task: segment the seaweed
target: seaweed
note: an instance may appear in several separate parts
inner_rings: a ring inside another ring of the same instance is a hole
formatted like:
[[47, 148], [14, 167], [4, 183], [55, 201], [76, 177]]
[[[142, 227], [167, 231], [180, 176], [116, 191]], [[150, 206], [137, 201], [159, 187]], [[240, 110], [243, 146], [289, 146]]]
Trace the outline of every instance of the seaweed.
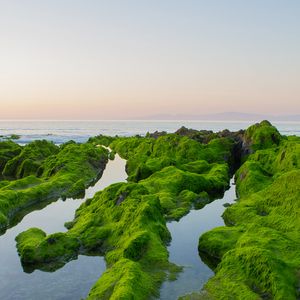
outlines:
[[300, 254], [299, 250], [300, 242], [300, 220], [299, 216], [300, 206], [300, 138], [280, 137], [272, 125], [264, 121], [258, 125], [252, 126], [245, 132], [254, 151], [236, 173], [236, 180], [239, 199], [237, 203], [227, 208], [223, 216], [227, 226], [214, 229], [202, 235], [199, 240], [199, 249], [200, 255], [206, 254], [206, 259], [213, 259], [217, 258], [218, 262], [215, 266], [215, 276], [208, 281], [204, 288], [205, 292], [213, 299], [299, 299], [299, 284]]

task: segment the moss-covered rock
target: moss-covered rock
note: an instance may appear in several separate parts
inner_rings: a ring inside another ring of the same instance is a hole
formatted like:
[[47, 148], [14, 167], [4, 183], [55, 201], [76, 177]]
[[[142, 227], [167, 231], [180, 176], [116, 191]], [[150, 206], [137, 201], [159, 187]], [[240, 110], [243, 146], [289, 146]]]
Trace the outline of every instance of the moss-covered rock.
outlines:
[[70, 235], [66, 235], [61, 233], [57, 233], [46, 236], [46, 233], [37, 228], [32, 228], [20, 234], [16, 237], [18, 252], [21, 257], [21, 261], [25, 271], [29, 273], [35, 270], [39, 264], [41, 270], [52, 272], [61, 267], [67, 262], [73, 259], [77, 258], [77, 256], [80, 244], [76, 238]]
[[57, 154], [59, 151], [59, 147], [54, 144], [54, 143], [43, 140], [39, 141], [35, 141], [23, 147], [21, 152], [17, 155], [7, 162], [2, 173], [4, 176], [8, 176], [13, 177], [19, 179], [31, 175], [37, 175], [37, 171], [41, 165], [44, 160], [49, 156]]
[[0, 218], [0, 230], [2, 231], [9, 226], [9, 220], [22, 210], [26, 209], [30, 206], [44, 201], [55, 200], [61, 197], [78, 197], [84, 195], [85, 188], [94, 182], [94, 180], [101, 176], [108, 159], [108, 151], [101, 147], [96, 147], [89, 143], [83, 144], [69, 143], [60, 147], [45, 141], [37, 141], [25, 146], [24, 146], [17, 156], [7, 161], [3, 173], [19, 177], [19, 179], [0, 182], [0, 212], [4, 217]]
[[[224, 214], [225, 223], [231, 227], [220, 227], [206, 233], [199, 238], [199, 251], [206, 254], [212, 259], [217, 258], [219, 263], [216, 269], [216, 274], [205, 286], [205, 292], [214, 299], [299, 299], [299, 278], [298, 274], [300, 267], [300, 220], [299, 216], [300, 208], [300, 171], [299, 167], [300, 157], [300, 138], [284, 138], [279, 136], [274, 128], [268, 122], [262, 122], [259, 126], [255, 125], [248, 130], [254, 141], [256, 152], [249, 156], [247, 160], [236, 173], [237, 190], [240, 197], [237, 203], [227, 208]], [[266, 135], [261, 135], [263, 130]]]
[[104, 273], [91, 290], [87, 298], [91, 300], [98, 299], [124, 300], [131, 299], [135, 300], [144, 299], [149, 299], [151, 296], [151, 294], [155, 294], [156, 290], [157, 283], [154, 277], [149, 274], [144, 272], [140, 264], [131, 260], [127, 259], [122, 259], [114, 265]]
[[275, 147], [278, 146], [282, 138], [276, 127], [272, 126], [272, 125], [269, 121], [265, 120], [263, 121], [255, 124], [249, 127], [246, 131], [244, 135], [244, 147], [248, 149], [250, 153], [251, 153], [257, 150]]
[[[71, 259], [76, 258], [79, 253], [88, 254], [105, 254], [107, 263], [111, 267], [100, 281], [94, 287], [89, 296], [106, 294], [107, 298], [118, 299], [118, 295], [125, 293], [134, 294], [136, 300], [140, 292], [144, 294], [144, 298], [149, 297], [163, 279], [165, 275], [164, 270], [170, 270], [172, 265], [168, 261], [168, 255], [165, 245], [170, 238], [161, 210], [158, 198], [151, 195], [142, 185], [135, 183], [130, 184], [120, 183], [111, 186], [100, 192], [89, 202], [84, 203], [77, 211], [75, 220], [70, 224], [68, 232], [47, 236], [41, 231], [36, 232], [36, 229], [30, 229], [17, 237], [17, 246], [25, 270], [34, 263], [37, 268], [45, 269], [45, 265], [52, 266], [56, 262], [66, 262]], [[113, 289], [109, 286], [112, 281], [119, 282]], [[136, 290], [136, 280], [139, 280], [140, 291]], [[151, 272], [155, 266], [156, 276], [152, 277]], [[125, 263], [126, 267], [123, 271], [118, 268]], [[137, 276], [135, 280], [131, 280], [132, 276]], [[120, 195], [123, 200], [119, 203]], [[147, 280], [147, 289], [144, 288]], [[121, 282], [127, 282], [125, 286]]]
[[232, 150], [234, 146], [234, 140], [230, 138], [219, 138], [213, 139], [207, 144], [200, 143], [186, 136], [182, 136], [175, 134], [166, 134], [156, 139], [149, 137], [143, 138], [139, 137], [123, 138], [114, 139], [110, 145], [110, 147], [120, 154], [123, 158], [127, 159], [127, 171], [129, 175], [128, 180], [137, 182], [144, 179], [168, 166], [175, 166], [180, 169], [186, 170], [191, 172], [202, 173], [208, 168], [207, 164], [214, 163], [222, 163], [226, 162], [230, 163], [232, 158]]
[[[199, 250], [207, 259], [214, 258], [216, 274], [207, 284], [206, 290], [190, 299], [257, 299], [261, 297], [273, 297], [280, 300], [284, 294], [295, 298], [296, 272], [299, 260], [297, 252], [299, 235], [298, 220], [299, 176], [298, 140], [281, 137], [277, 130], [269, 122], [264, 121], [249, 128], [244, 135], [244, 145], [240, 141], [242, 133], [233, 135], [226, 131], [219, 134], [204, 133], [183, 129], [174, 134], [160, 134], [122, 138], [100, 136], [90, 139], [85, 153], [74, 143], [65, 144], [56, 156], [51, 156], [43, 162], [39, 168], [42, 180], [65, 180], [80, 167], [81, 161], [69, 157], [68, 152], [74, 152], [91, 166], [96, 166], [98, 159], [91, 159], [101, 144], [108, 146], [127, 160], [128, 183], [113, 184], [84, 203], [76, 212], [75, 219], [67, 224], [68, 232], [46, 236], [42, 231], [30, 230], [20, 234], [17, 238], [17, 245], [24, 267], [44, 269], [60, 266], [81, 254], [105, 255], [108, 269], [90, 291], [88, 299], [147, 299], [156, 296], [160, 283], [180, 270], [168, 261], [167, 245], [171, 238], [166, 226], [166, 219], [179, 219], [194, 206], [201, 208], [215, 196], [225, 191], [229, 183], [230, 171], [239, 159], [235, 157], [238, 146], [239, 155], [252, 153], [236, 174], [237, 189], [241, 198], [238, 203], [227, 208], [224, 217], [227, 224], [236, 226], [217, 228], [200, 237]], [[68, 191], [75, 194], [82, 190], [83, 182], [74, 177]], [[56, 188], [61, 185], [56, 181]]]
[[[164, 134], [154, 138], [149, 135], [145, 137], [111, 138], [100, 136], [89, 140], [89, 144], [94, 148], [103, 143], [127, 160], [128, 183], [113, 184], [84, 203], [76, 212], [75, 219], [67, 224], [68, 232], [61, 234], [62, 244], [68, 247], [63, 239], [74, 238], [80, 243], [80, 248], [72, 247], [66, 249], [66, 253], [73, 253], [67, 257], [75, 258], [80, 253], [84, 254], [105, 255], [108, 269], [91, 290], [88, 299], [148, 299], [157, 293], [160, 283], [167, 278], [173, 278], [180, 269], [168, 261], [168, 252], [166, 247], [171, 238], [166, 226], [166, 219], [179, 219], [190, 210], [193, 205], [201, 207], [208, 203], [213, 196], [224, 191], [228, 186], [230, 174], [229, 167], [235, 142], [230, 138], [223, 138], [210, 139], [207, 144], [203, 144], [187, 136], [176, 134]], [[40, 242], [30, 247], [30, 231], [21, 234], [18, 238], [22, 243], [18, 242], [19, 254], [23, 255], [22, 246], [25, 247], [27, 238], [34, 262], [36, 254], [36, 268], [42, 268], [64, 260], [64, 253], [58, 252], [56, 243], [46, 243], [48, 236], [44, 236]], [[49, 158], [46, 165], [48, 170], [41, 173], [46, 177], [60, 172], [60, 168]], [[22, 259], [25, 269], [27, 260]], [[49, 252], [54, 254], [49, 261]], [[31, 259], [30, 266], [34, 265]], [[39, 263], [44, 260], [43, 266]]]
[[3, 170], [5, 167], [8, 161], [19, 155], [22, 150], [22, 147], [15, 143], [11, 141], [0, 141], [0, 172], [2, 175]]
[[232, 227], [226, 228], [228, 227], [218, 227], [208, 232], [203, 234], [200, 238], [198, 247], [199, 253], [208, 255], [212, 258], [216, 260], [220, 261], [226, 252], [234, 247], [238, 239], [243, 232], [241, 228]]

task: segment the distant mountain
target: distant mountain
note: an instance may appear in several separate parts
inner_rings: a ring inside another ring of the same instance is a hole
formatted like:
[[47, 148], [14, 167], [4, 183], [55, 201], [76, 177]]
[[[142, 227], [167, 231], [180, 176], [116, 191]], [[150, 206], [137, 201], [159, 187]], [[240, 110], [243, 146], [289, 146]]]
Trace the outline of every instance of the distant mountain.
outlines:
[[256, 114], [252, 113], [234, 112], [222, 112], [224, 113], [204, 114], [195, 115], [183, 114], [159, 114], [146, 116], [140, 119], [147, 120], [199, 120], [210, 121], [208, 120], [215, 121], [260, 121], [266, 119], [272, 121], [300, 121], [300, 114], [296, 115], [276, 115]]

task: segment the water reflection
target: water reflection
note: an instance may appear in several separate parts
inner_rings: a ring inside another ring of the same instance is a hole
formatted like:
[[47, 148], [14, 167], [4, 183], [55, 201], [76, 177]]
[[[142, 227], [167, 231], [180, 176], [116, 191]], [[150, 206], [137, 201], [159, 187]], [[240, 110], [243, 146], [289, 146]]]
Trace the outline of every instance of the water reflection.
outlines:
[[233, 203], [236, 197], [235, 192], [235, 187], [232, 180], [230, 184], [230, 188], [226, 191], [222, 199], [218, 199], [208, 204], [203, 208], [199, 210], [191, 210], [189, 214], [183, 217], [179, 222], [175, 221], [167, 224], [172, 237], [172, 241], [168, 249], [170, 255], [169, 260], [178, 265], [184, 266], [184, 270], [179, 275], [177, 281], [167, 281], [163, 283], [160, 293], [160, 299], [165, 300], [173, 300], [178, 298], [178, 297], [191, 292], [200, 290], [207, 281], [214, 273], [200, 258], [198, 252], [198, 241], [201, 234], [213, 228], [224, 225], [224, 222], [221, 216], [226, 207], [222, 206], [226, 203]]
[[77, 260], [71, 261], [62, 268], [52, 273], [44, 272], [37, 270], [30, 274], [24, 273], [15, 246], [15, 238], [19, 233], [32, 227], [37, 227], [43, 229], [47, 234], [65, 231], [64, 223], [73, 219], [75, 211], [85, 199], [90, 198], [98, 191], [103, 189], [113, 183], [126, 181], [127, 175], [125, 171], [125, 167], [126, 161], [116, 155], [114, 160], [108, 163], [101, 179], [92, 187], [88, 188], [84, 199], [77, 200], [67, 199], [65, 201], [59, 200], [49, 204], [45, 207], [39, 207], [40, 210], [34, 211], [26, 215], [20, 223], [16, 226], [7, 230], [5, 234], [0, 237], [0, 299], [12, 299], [16, 300], [20, 299], [24, 300], [57, 299], [78, 299], [85, 298], [91, 287], [100, 276], [105, 269], [105, 263], [103, 257], [84, 256], [80, 255]]

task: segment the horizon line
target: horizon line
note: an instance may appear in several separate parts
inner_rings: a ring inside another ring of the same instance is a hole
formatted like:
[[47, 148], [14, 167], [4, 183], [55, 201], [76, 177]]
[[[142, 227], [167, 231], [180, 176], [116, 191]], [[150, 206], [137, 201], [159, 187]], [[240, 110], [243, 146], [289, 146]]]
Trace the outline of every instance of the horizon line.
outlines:
[[[256, 119], [240, 120], [234, 120], [226, 119], [228, 120], [200, 119], [0, 119], [0, 123], [7, 122], [54, 122], [52, 121], [59, 122], [113, 122], [129, 122], [127, 121], [134, 122], [201, 122], [205, 123], [214, 122], [220, 123], [225, 122], [244, 123], [253, 122], [259, 122], [267, 119], [263, 118], [260, 120]], [[272, 122], [279, 123], [299, 123], [300, 121], [300, 120], [271, 120]]]

